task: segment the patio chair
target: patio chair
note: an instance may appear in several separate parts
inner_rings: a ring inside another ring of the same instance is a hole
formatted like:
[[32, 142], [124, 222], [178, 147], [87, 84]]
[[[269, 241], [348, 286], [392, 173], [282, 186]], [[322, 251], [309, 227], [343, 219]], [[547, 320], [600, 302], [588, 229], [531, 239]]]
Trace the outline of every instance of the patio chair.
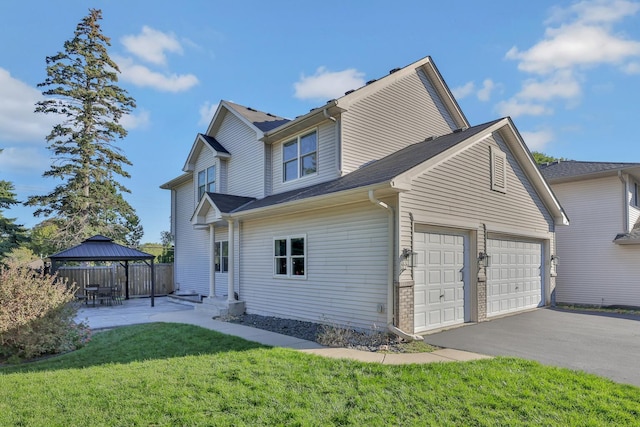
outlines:
[[123, 304], [122, 290], [122, 286], [118, 284], [117, 286], [112, 287], [112, 298], [115, 304]]
[[100, 286], [97, 291], [96, 300], [100, 302], [100, 304], [108, 305], [112, 305], [113, 297], [112, 287], [108, 286]]

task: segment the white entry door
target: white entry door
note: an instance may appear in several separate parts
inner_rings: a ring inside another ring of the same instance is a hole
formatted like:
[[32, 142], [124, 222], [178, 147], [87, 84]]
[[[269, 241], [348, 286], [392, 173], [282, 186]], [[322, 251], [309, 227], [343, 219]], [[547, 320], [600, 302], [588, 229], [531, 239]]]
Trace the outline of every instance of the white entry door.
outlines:
[[465, 265], [465, 236], [461, 234], [456, 234], [433, 232], [424, 233], [416, 232], [414, 236], [414, 249], [417, 253], [416, 265], [414, 269], [414, 329], [416, 333], [462, 323], [465, 321], [465, 282], [468, 282]]
[[544, 267], [542, 263], [542, 243], [533, 241], [523, 241], [503, 239], [487, 239], [487, 252], [490, 257], [490, 265], [487, 270], [487, 317], [538, 307], [544, 304], [543, 298], [542, 273]]

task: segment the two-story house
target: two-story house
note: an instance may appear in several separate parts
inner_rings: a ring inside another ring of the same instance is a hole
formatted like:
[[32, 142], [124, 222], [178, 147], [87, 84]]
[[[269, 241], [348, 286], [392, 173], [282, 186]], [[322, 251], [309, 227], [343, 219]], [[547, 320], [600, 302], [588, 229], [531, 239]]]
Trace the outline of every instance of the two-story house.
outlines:
[[558, 230], [557, 254], [559, 258], [556, 301], [561, 303], [606, 306], [631, 306], [640, 307], [640, 200], [639, 196], [640, 174], [640, 163], [591, 162], [577, 161], [561, 161], [540, 166], [541, 171], [571, 218], [571, 226]]
[[229, 310], [370, 329], [387, 327], [397, 333], [409, 335], [549, 304], [554, 284], [551, 256], [555, 254], [555, 225], [568, 223], [561, 207], [543, 179], [513, 122], [508, 117], [471, 127], [429, 56], [346, 94], [291, 120], [222, 100], [205, 133], [197, 135], [180, 176], [161, 186], [172, 191], [172, 232], [175, 238], [175, 281], [182, 290], [192, 290], [203, 296], [205, 302], [222, 300]]

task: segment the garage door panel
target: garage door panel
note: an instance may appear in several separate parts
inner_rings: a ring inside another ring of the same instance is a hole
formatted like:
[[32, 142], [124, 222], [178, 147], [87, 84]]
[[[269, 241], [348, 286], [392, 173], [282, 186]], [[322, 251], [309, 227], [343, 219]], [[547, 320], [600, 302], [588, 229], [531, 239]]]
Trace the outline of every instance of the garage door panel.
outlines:
[[498, 239], [488, 239], [487, 244], [491, 264], [487, 272], [487, 317], [536, 307], [542, 304], [542, 280], [541, 276], [542, 244], [538, 242], [532, 242]]
[[[428, 296], [428, 303], [424, 306], [414, 305], [414, 323], [415, 333], [464, 322], [465, 310], [465, 292], [462, 271], [465, 267], [465, 238], [461, 235], [434, 232], [432, 233], [415, 233], [414, 246], [418, 255], [414, 272], [420, 271], [422, 273], [414, 275], [416, 293], [421, 292]], [[426, 259], [420, 257], [421, 252], [426, 254]]]

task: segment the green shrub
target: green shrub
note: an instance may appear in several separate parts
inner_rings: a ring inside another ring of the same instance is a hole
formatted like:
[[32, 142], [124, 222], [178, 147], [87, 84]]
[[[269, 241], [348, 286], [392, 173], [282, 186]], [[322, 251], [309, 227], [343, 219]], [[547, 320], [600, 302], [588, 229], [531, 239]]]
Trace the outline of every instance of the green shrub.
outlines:
[[67, 286], [67, 281], [60, 281], [54, 276], [38, 273], [10, 261], [7, 265], [0, 267], [0, 362], [5, 361], [13, 362], [25, 359], [31, 359], [39, 356], [71, 351], [84, 345], [89, 340], [89, 329], [85, 323], [78, 324], [74, 321], [77, 311], [77, 306], [74, 302], [75, 286]]

